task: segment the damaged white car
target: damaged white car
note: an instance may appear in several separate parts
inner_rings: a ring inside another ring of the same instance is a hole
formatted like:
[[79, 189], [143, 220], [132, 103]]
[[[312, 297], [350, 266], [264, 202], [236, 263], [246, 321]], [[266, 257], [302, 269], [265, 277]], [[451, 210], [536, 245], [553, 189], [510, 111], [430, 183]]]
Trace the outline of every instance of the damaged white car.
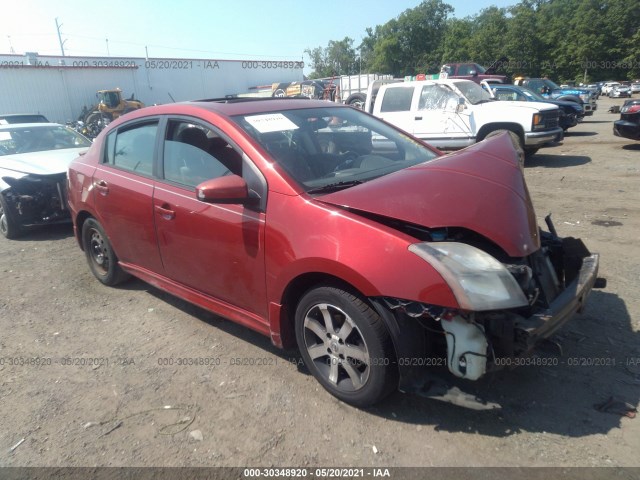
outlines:
[[10, 239], [18, 237], [29, 227], [70, 221], [66, 198], [66, 176], [69, 163], [91, 145], [90, 141], [73, 130], [58, 124], [24, 124], [0, 125], [0, 232], [5, 237]]

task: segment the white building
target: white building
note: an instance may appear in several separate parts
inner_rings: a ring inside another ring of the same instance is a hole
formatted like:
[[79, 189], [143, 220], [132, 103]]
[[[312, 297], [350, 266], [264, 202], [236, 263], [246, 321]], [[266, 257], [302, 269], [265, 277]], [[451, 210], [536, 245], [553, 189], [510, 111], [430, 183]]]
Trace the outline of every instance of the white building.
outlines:
[[186, 59], [158, 58], [39, 56], [33, 52], [25, 55], [0, 54], [0, 114], [17, 113], [42, 113], [51, 121], [62, 123], [76, 119], [84, 106], [89, 107], [97, 103], [96, 94], [98, 90], [120, 88], [126, 99], [133, 94], [137, 100], [149, 105], [207, 98], [216, 98], [251, 92], [257, 87], [279, 82], [303, 81], [303, 62], [297, 61]]

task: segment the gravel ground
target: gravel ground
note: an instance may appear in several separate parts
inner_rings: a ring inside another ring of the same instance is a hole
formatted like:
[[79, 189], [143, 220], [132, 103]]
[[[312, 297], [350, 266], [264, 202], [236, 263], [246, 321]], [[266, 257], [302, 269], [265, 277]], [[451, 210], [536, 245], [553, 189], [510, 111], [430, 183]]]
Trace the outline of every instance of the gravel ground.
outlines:
[[[612, 121], [619, 117], [606, 111], [623, 100], [601, 99], [596, 114], [569, 131], [562, 146], [542, 150], [527, 165], [526, 176], [540, 222], [551, 211], [560, 235], [581, 237], [590, 249], [601, 253], [601, 275], [608, 278], [608, 289], [594, 291], [583, 315], [579, 315], [553, 338], [562, 349], [550, 346], [539, 355], [557, 360], [557, 365], [524, 367], [494, 375], [479, 384], [479, 391], [502, 402], [502, 412], [476, 412], [398, 392], [377, 407], [360, 411], [334, 399], [306, 372], [295, 352], [282, 352], [272, 347], [268, 339], [134, 280], [118, 288], [106, 288], [93, 278], [68, 225], [37, 231], [15, 241], [0, 241], [0, 405], [0, 466], [639, 466], [640, 420], [597, 411], [593, 405], [613, 397], [638, 406], [640, 390], [640, 344], [639, 340], [640, 228], [640, 144], [612, 136]], [[177, 365], [181, 358], [201, 359], [202, 365]], [[11, 359], [27, 359], [16, 366]]]

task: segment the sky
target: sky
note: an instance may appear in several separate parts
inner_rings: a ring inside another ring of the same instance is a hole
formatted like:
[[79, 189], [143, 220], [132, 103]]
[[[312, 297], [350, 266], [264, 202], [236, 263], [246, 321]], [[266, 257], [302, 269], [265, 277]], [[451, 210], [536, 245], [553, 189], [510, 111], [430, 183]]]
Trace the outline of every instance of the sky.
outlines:
[[[107, 1], [75, 0], [0, 0], [0, 54], [34, 52], [44, 55], [62, 55], [56, 27], [57, 17], [66, 56], [109, 56], [144, 57], [157, 58], [178, 58], [309, 61], [303, 50], [326, 46], [330, 40], [341, 40], [347, 36], [353, 39], [355, 48], [366, 34], [366, 28], [383, 24], [410, 8], [418, 6], [421, 0], [346, 0], [339, 1], [271, 0], [183, 0], [171, 3], [160, 0], [111, 0]], [[461, 18], [479, 13], [482, 9], [490, 6], [507, 7], [519, 2], [512, 0], [444, 0], [455, 8], [454, 16]]]

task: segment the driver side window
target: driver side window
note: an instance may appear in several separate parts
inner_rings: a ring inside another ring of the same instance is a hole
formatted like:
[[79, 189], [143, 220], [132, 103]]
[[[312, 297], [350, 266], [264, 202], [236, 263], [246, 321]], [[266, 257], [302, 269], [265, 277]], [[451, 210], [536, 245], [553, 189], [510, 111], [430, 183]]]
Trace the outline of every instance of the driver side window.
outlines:
[[201, 125], [183, 121], [171, 120], [168, 125], [166, 138], [164, 140], [164, 178], [169, 181], [190, 187], [194, 187], [203, 182], [210, 179], [233, 174], [242, 175], [242, 162], [241, 155], [219, 135], [210, 129]]
[[445, 110], [443, 109], [455, 110], [458, 103], [458, 96], [454, 92], [444, 85], [431, 84], [423, 86], [420, 96], [418, 107], [419, 110]]

